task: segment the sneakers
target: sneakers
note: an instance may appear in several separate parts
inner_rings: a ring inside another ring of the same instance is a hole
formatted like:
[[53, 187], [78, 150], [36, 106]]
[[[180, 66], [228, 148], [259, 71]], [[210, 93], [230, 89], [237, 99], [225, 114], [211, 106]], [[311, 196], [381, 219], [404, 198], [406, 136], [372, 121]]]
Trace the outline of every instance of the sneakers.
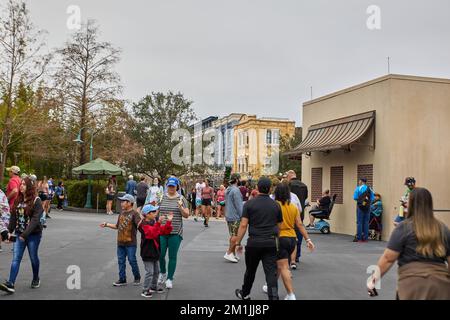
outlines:
[[134, 282], [133, 283], [134, 286], [139, 286], [140, 284], [141, 279], [139, 278], [135, 278]]
[[297, 264], [295, 263], [291, 263], [290, 267], [292, 268], [290, 269], [296, 270], [297, 268]]
[[0, 252], [3, 252], [3, 250], [0, 244]]
[[235, 254], [230, 253], [232, 254], [228, 254], [227, 251], [224, 256], [224, 259], [231, 262], [236, 263], [238, 263], [238, 261], [234, 255]]
[[141, 294], [142, 297], [147, 298], [152, 298], [153, 295], [152, 294], [150, 291], [151, 290], [144, 290]]
[[158, 279], [158, 284], [162, 284], [166, 281], [167, 277], [167, 274], [160, 273]]
[[40, 281], [38, 278], [37, 280], [33, 280], [31, 284], [31, 288], [34, 289], [36, 289], [40, 287]]
[[289, 295], [288, 293], [284, 299], [285, 300], [296, 300], [296, 297], [294, 293], [290, 293]]
[[8, 293], [11, 294], [15, 293], [15, 289], [14, 285], [9, 282], [4, 282], [6, 283], [0, 284], [0, 290]]
[[111, 212], [108, 212], [107, 215], [113, 215], [113, 214], [112, 210]]
[[114, 285], [112, 286], [118, 287], [122, 286], [126, 286], [127, 284], [126, 280], [122, 279], [120, 279], [112, 284]]
[[198, 221], [197, 217], [194, 217], [194, 221], [197, 222], [198, 222]]
[[265, 283], [262, 288], [263, 292], [267, 294], [268, 290], [267, 284]]
[[235, 292], [236, 297], [241, 300], [251, 300], [250, 296], [243, 296], [242, 290], [240, 289], [236, 289]]
[[240, 261], [240, 258], [238, 254], [234, 253], [233, 255], [236, 260], [239, 261]]
[[150, 288], [149, 291], [151, 293], [156, 293], [160, 294], [165, 292], [166, 291], [162, 288], [160, 287], [158, 288]]
[[166, 288], [168, 289], [172, 289], [173, 287], [173, 281], [169, 279], [167, 279], [165, 283]]

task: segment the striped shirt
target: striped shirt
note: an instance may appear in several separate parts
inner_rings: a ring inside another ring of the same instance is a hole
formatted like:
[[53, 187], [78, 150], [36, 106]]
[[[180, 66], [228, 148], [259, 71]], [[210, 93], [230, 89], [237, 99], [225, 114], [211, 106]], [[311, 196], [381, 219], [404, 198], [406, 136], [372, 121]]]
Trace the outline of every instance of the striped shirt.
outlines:
[[161, 225], [164, 225], [166, 221], [165, 215], [173, 213], [172, 227], [173, 227], [171, 235], [178, 235], [183, 236], [183, 226], [182, 215], [180, 210], [178, 206], [178, 201], [181, 199], [183, 202], [183, 207], [187, 209], [188, 205], [187, 200], [182, 196], [178, 195], [173, 198], [171, 198], [165, 193], [160, 204], [160, 213], [159, 211]]

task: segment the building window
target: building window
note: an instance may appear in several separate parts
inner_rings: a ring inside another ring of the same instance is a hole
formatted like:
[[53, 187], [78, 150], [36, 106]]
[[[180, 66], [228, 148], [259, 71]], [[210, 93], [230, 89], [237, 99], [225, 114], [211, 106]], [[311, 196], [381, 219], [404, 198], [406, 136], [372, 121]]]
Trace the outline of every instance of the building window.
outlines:
[[322, 175], [323, 171], [322, 168], [311, 168], [311, 203], [316, 201], [316, 200], [321, 198], [322, 194]]
[[343, 204], [343, 166], [337, 166], [335, 167], [331, 167], [330, 174], [330, 196], [332, 196], [336, 193], [336, 199], [335, 203], [338, 204]]
[[272, 142], [272, 132], [269, 128], [267, 131], [266, 129], [266, 144], [270, 145]]
[[273, 130], [272, 131], [272, 144], [277, 145], [279, 144], [279, 138], [280, 132], [279, 134], [279, 129], [275, 129]]
[[357, 184], [359, 180], [361, 178], [366, 178], [367, 180], [367, 185], [373, 188], [373, 164], [368, 164], [364, 165], [358, 165], [357, 168]]

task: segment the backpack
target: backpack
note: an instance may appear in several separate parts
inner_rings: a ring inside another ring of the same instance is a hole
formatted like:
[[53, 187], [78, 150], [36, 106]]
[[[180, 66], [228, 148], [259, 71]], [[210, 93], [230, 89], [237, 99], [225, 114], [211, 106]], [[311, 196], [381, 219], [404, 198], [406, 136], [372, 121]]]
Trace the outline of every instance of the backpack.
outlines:
[[363, 193], [359, 195], [357, 202], [358, 208], [364, 211], [368, 211], [370, 209], [371, 201], [371, 191], [369, 187], [367, 185], [366, 191]]

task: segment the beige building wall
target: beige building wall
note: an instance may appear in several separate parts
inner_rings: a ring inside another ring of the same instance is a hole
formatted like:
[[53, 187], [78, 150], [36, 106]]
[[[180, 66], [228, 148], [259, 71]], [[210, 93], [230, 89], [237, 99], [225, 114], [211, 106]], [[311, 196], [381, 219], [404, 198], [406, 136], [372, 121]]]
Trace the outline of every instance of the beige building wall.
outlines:
[[[450, 177], [450, 93], [450, 80], [390, 75], [304, 103], [303, 108], [303, 134], [305, 138], [311, 125], [369, 111], [376, 110], [375, 131], [375, 150], [360, 145], [350, 152], [339, 150], [326, 154], [319, 152], [313, 152], [310, 157], [303, 154], [302, 171], [302, 180], [311, 188], [311, 168], [323, 167], [323, 189], [330, 188], [330, 166], [344, 166], [344, 204], [336, 204], [331, 217], [331, 231], [348, 234], [356, 234], [356, 205], [353, 199], [353, 192], [356, 186], [357, 166], [363, 164], [373, 164], [373, 173], [374, 189], [382, 195], [384, 206], [383, 224], [384, 228], [383, 237], [387, 239], [393, 227], [392, 222], [398, 211], [399, 200], [405, 190], [403, 184], [405, 176], [415, 176], [418, 186], [424, 186], [432, 192], [436, 209], [450, 209], [450, 199], [446, 194], [446, 182]], [[450, 213], [436, 213], [437, 217], [450, 225]], [[370, 143], [370, 137], [365, 137], [365, 142]]]

